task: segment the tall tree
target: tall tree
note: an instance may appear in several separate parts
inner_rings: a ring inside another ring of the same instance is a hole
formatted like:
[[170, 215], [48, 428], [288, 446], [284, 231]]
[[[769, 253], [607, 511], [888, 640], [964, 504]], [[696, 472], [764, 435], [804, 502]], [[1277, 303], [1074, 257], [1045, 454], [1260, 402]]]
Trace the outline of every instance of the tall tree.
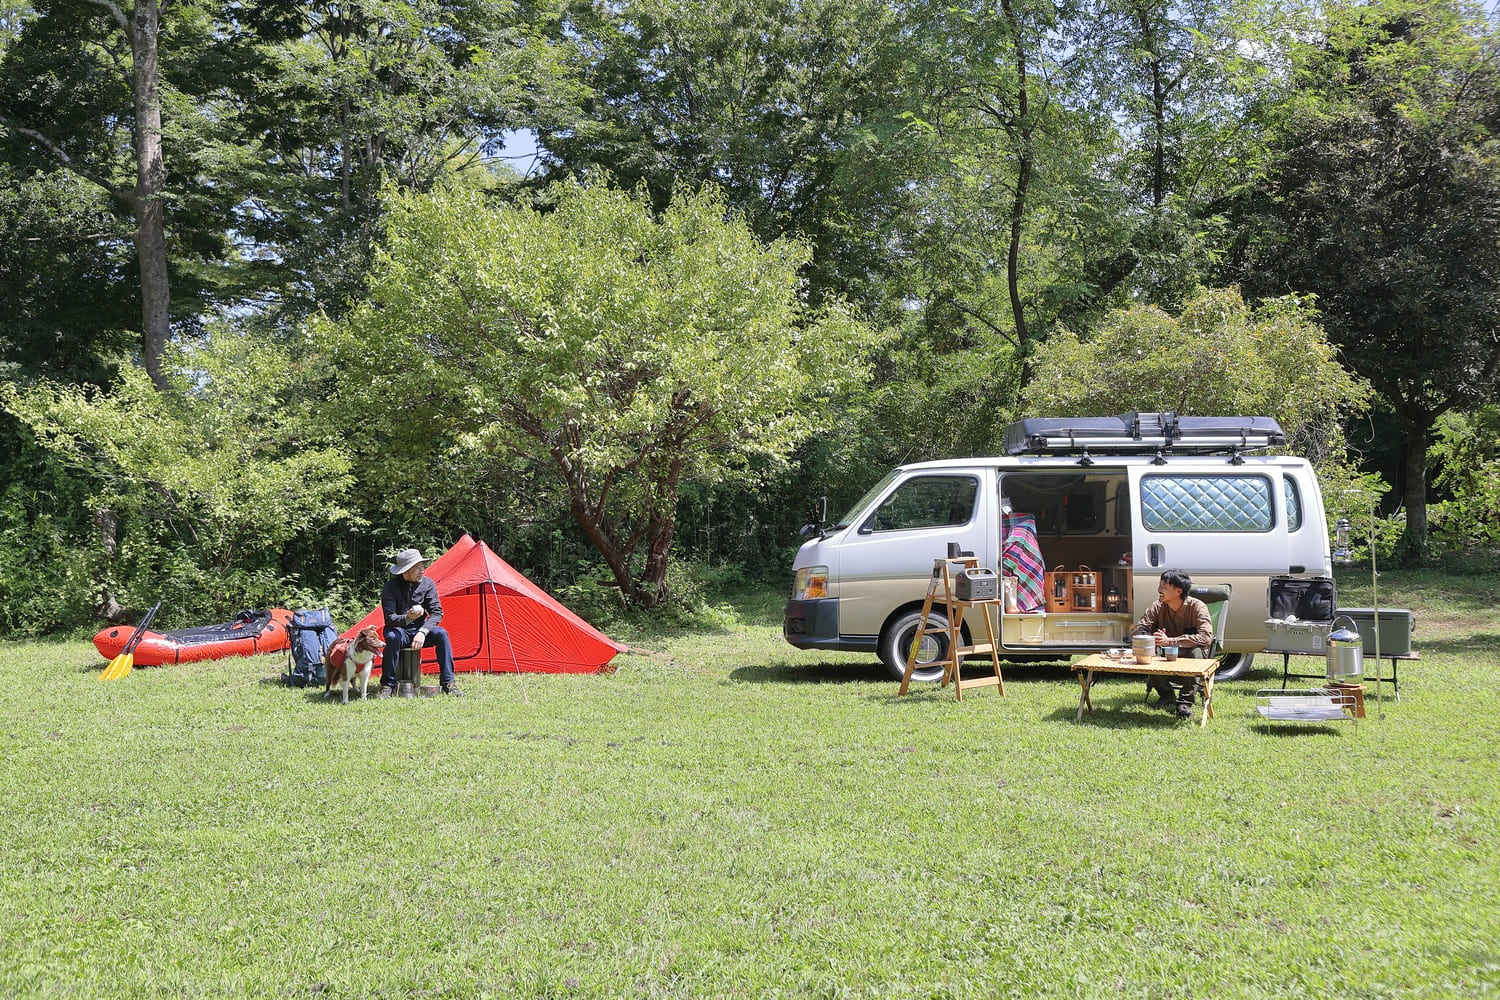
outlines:
[[241, 78], [240, 120], [247, 135], [265, 151], [266, 161], [254, 183], [252, 206], [237, 219], [237, 231], [256, 243], [281, 280], [270, 278], [291, 321], [315, 309], [341, 313], [359, 295], [382, 231], [380, 198], [384, 188], [425, 192], [446, 173], [485, 169], [494, 162], [504, 132], [529, 125], [535, 113], [566, 127], [575, 121], [576, 91], [544, 34], [558, 18], [552, 2], [513, 3], [508, 0], [259, 0], [242, 14], [244, 28], [258, 40], [257, 64]]
[[1367, 4], [1331, 6], [1315, 39], [1292, 46], [1292, 89], [1285, 118], [1274, 126], [1274, 168], [1239, 218], [1247, 240], [1242, 264], [1248, 290], [1262, 294], [1315, 293], [1328, 331], [1346, 359], [1391, 405], [1405, 433], [1404, 502], [1407, 522], [1402, 547], [1414, 559], [1427, 555], [1427, 460], [1433, 425], [1444, 412], [1490, 399], [1500, 379], [1500, 50], [1500, 39], [1476, 8], [1458, 1], [1377, 0]]
[[814, 297], [828, 290], [876, 300], [884, 293], [910, 196], [908, 183], [924, 152], [920, 134], [909, 129], [905, 6], [876, 0], [734, 0], [709, 4], [686, 0], [574, 0], [558, 34], [585, 89], [581, 117], [555, 121], [542, 115], [539, 136], [552, 157], [552, 177], [604, 173], [628, 188], [643, 184], [659, 209], [679, 191], [713, 182], [765, 241], [792, 234], [813, 244], [808, 276]]
[[[688, 481], [710, 485], [752, 472], [753, 463], [783, 464], [790, 449], [814, 430], [814, 401], [861, 374], [872, 333], [835, 301], [813, 310], [803, 301], [799, 276], [810, 251], [795, 240], [763, 245], [715, 191], [678, 195], [657, 218], [643, 201], [618, 191], [568, 186], [549, 193], [554, 210], [492, 209], [471, 192], [395, 198], [387, 249], [372, 277], [371, 297], [340, 325], [321, 329], [338, 354], [345, 392], [337, 419], [371, 461], [365, 472], [391, 490], [418, 489], [451, 462], [489, 453], [496, 464], [521, 462], [550, 468], [575, 523], [597, 549], [626, 599], [650, 607], [665, 598], [679, 494]], [[371, 386], [377, 399], [397, 401], [370, 411]]]
[[[1114, 122], [1119, 148], [1101, 161], [1117, 192], [1113, 206], [1122, 235], [1114, 255], [1100, 254], [1090, 261], [1089, 281], [1105, 295], [1123, 284], [1136, 298], [1174, 307], [1212, 274], [1223, 200], [1252, 174], [1264, 146], [1258, 130], [1249, 127], [1263, 65], [1248, 56], [1258, 48], [1251, 40], [1284, 27], [1265, 7], [1254, 3], [1202, 0], [1092, 0], [1088, 14], [1067, 27], [1078, 65], [1076, 77], [1085, 101]], [[1064, 316], [1071, 323], [1099, 301], [1084, 300]]]
[[[42, 2], [36, 5], [40, 16], [24, 29], [23, 38], [8, 47], [0, 90], [9, 90], [10, 98], [0, 100], [0, 124], [66, 169], [95, 184], [127, 206], [135, 222], [134, 239], [139, 277], [145, 367], [155, 385], [166, 387], [160, 361], [170, 334], [171, 312], [164, 197], [167, 175], [163, 146], [162, 89], [160, 46], [163, 13], [171, 0], [137, 0], [128, 10], [110, 0], [88, 0], [84, 3]], [[115, 93], [108, 124], [84, 130], [54, 126], [78, 112], [64, 106], [78, 100], [96, 106], [100, 95]], [[121, 156], [120, 132], [129, 134], [130, 156]], [[55, 71], [65, 65], [71, 73]]]
[[1094, 164], [1113, 149], [1106, 116], [1082, 103], [1061, 34], [1077, 11], [1034, 0], [1004, 0], [999, 4], [923, 4], [919, 47], [913, 50], [914, 75], [922, 88], [922, 122], [933, 133], [933, 164], [920, 183], [924, 224], [915, 239], [919, 274], [915, 297], [927, 303], [929, 320], [950, 312], [975, 335], [1007, 343], [1020, 359], [1019, 378], [1025, 383], [1027, 359], [1061, 312], [1095, 292], [1087, 287], [1087, 260], [1107, 251], [1117, 237], [1098, 208], [1109, 199]]

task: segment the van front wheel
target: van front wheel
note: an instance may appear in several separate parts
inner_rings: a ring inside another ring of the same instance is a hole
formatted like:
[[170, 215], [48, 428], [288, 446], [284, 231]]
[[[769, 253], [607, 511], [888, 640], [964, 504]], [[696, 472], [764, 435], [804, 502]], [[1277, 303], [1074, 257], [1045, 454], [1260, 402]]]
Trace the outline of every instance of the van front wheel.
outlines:
[[1255, 653], [1226, 653], [1221, 656], [1219, 669], [1215, 672], [1215, 681], [1233, 681], [1241, 678], [1248, 674], [1253, 664]]
[[[941, 680], [943, 673], [942, 664], [948, 656], [947, 619], [942, 612], [934, 610], [928, 614], [928, 624], [917, 652], [916, 665], [912, 676], [914, 681], [929, 682]], [[920, 609], [915, 609], [895, 619], [882, 633], [879, 645], [879, 656], [892, 676], [899, 681], [904, 676], [907, 658], [922, 617]]]

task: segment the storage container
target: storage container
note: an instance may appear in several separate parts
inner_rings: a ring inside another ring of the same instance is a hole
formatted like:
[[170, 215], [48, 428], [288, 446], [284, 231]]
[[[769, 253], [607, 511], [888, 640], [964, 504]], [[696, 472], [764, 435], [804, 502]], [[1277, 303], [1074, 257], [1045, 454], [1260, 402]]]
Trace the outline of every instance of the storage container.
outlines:
[[1048, 614], [1044, 630], [1044, 641], [1051, 643], [1073, 644], [1086, 643], [1102, 643], [1117, 644], [1122, 643], [1130, 622], [1127, 615], [1087, 614]]
[[1332, 622], [1337, 608], [1335, 584], [1331, 578], [1315, 577], [1272, 576], [1269, 581], [1268, 605], [1269, 617], [1278, 620], [1293, 618], [1302, 622]]
[[[1411, 653], [1415, 622], [1412, 612], [1406, 609], [1380, 608], [1379, 613], [1379, 655], [1383, 657], [1407, 655]], [[1366, 656], [1376, 656], [1375, 610], [1367, 608], [1338, 608], [1338, 615], [1350, 617], [1363, 641], [1363, 651]]]
[[1332, 622], [1290, 622], [1272, 618], [1265, 621], [1266, 631], [1266, 652], [1304, 653], [1325, 656], [1328, 636], [1332, 630]]

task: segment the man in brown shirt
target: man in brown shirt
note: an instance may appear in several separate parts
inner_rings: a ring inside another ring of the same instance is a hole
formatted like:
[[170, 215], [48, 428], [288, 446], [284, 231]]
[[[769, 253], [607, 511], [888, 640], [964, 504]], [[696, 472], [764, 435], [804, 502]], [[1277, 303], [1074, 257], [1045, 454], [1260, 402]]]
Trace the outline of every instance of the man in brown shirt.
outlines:
[[[1157, 648], [1172, 644], [1179, 648], [1179, 655], [1202, 658], [1213, 641], [1212, 622], [1205, 602], [1188, 595], [1192, 583], [1188, 574], [1180, 570], [1168, 570], [1161, 575], [1158, 588], [1158, 600], [1148, 607], [1135, 626], [1134, 635], [1153, 634]], [[1159, 695], [1160, 705], [1173, 711], [1180, 717], [1190, 717], [1201, 684], [1197, 678], [1186, 678], [1180, 691], [1174, 693], [1171, 682], [1166, 676], [1154, 675], [1148, 678], [1148, 683]]]

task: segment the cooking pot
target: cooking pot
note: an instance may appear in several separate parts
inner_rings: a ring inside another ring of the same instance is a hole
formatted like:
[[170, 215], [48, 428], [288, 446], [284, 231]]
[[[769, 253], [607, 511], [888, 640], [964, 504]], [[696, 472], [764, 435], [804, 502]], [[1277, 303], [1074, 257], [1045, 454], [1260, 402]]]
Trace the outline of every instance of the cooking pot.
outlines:
[[1328, 635], [1326, 642], [1327, 680], [1332, 683], [1349, 683], [1356, 684], [1362, 682], [1362, 636], [1354, 629], [1355, 622], [1347, 616], [1337, 616], [1332, 623], [1337, 627], [1340, 621], [1348, 622], [1348, 627], [1337, 628]]

